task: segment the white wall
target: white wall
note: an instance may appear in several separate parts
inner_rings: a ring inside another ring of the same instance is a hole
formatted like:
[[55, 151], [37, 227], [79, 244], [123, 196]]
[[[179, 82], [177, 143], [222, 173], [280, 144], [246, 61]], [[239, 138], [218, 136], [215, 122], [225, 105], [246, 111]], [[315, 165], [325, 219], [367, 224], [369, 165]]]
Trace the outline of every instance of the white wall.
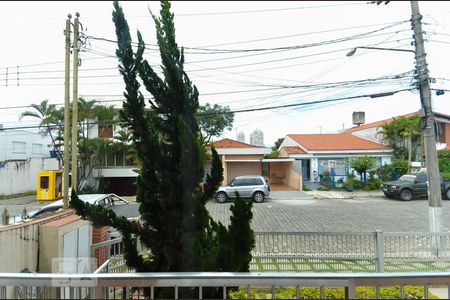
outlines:
[[0, 194], [7, 195], [22, 193], [29, 191], [33, 191], [37, 190], [37, 177], [40, 170], [58, 170], [58, 163], [56, 158], [31, 158], [23, 161], [7, 161], [0, 169]]
[[50, 135], [44, 135], [23, 130], [8, 130], [6, 131], [0, 132], [0, 162], [2, 161], [22, 159], [27, 159], [31, 157], [37, 158], [50, 157], [49, 151], [52, 150], [52, 143]]
[[353, 135], [367, 139], [372, 140], [372, 141], [386, 145], [387, 145], [387, 143], [384, 139], [383, 141], [383, 136], [382, 134], [378, 134], [378, 128], [380, 127], [371, 127], [373, 128], [369, 128], [353, 132], [352, 133]]

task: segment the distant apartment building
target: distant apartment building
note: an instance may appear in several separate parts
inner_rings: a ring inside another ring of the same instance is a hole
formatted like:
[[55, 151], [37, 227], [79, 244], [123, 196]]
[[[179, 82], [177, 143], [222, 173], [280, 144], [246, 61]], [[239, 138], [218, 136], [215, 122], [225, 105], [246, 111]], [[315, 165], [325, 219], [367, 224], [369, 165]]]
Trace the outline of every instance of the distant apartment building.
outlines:
[[264, 135], [262, 131], [258, 129], [255, 129], [250, 135], [250, 143], [251, 145], [264, 147]]
[[237, 141], [244, 143], [245, 143], [245, 136], [244, 131], [243, 133], [242, 131], [238, 133], [237, 137]]

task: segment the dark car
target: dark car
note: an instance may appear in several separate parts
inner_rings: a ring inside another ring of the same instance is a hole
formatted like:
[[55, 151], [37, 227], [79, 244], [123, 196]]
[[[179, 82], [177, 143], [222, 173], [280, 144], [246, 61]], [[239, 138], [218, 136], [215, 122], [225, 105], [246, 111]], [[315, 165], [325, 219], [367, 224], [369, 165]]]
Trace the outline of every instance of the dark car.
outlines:
[[[383, 182], [380, 187], [386, 197], [391, 198], [399, 198], [404, 201], [408, 201], [413, 199], [415, 197], [424, 197], [428, 195], [428, 181], [426, 173], [420, 173], [416, 174], [406, 174], [402, 176], [398, 179], [394, 181]], [[450, 183], [447, 181], [443, 181], [441, 177], [441, 189], [442, 195], [449, 199], [450, 199]]]

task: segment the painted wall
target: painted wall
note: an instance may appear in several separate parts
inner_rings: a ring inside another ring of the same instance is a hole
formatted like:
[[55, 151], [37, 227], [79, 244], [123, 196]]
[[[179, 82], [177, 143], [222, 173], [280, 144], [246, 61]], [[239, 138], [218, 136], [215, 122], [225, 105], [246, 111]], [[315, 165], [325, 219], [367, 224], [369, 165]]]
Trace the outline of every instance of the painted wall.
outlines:
[[6, 131], [0, 132], [0, 162], [10, 160], [34, 158], [50, 157], [49, 149], [50, 151], [52, 148], [50, 135], [44, 135], [23, 130], [10, 130]]
[[23, 193], [29, 191], [37, 191], [37, 177], [40, 170], [58, 170], [58, 163], [56, 158], [28, 158], [30, 159], [19, 161], [9, 161], [1, 165], [0, 170], [0, 194], [7, 195]]

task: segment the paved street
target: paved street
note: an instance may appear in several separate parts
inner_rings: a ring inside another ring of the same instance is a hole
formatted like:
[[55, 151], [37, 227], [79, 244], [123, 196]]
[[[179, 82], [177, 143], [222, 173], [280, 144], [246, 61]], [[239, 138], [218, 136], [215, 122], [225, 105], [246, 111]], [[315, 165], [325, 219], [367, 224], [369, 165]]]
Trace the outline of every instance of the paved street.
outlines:
[[[428, 232], [428, 200], [422, 199], [405, 202], [377, 197], [368, 199], [325, 199], [303, 200], [268, 200], [260, 204], [254, 203], [253, 208], [254, 216], [252, 226], [255, 231], [314, 231], [325, 232], [329, 231], [338, 232], [356, 232], [360, 231], [371, 232], [377, 229], [387, 232]], [[221, 204], [211, 201], [206, 205], [214, 219], [221, 221], [225, 225], [229, 224], [229, 209], [231, 202]], [[450, 201], [443, 200], [444, 231], [450, 231]]]
[[[262, 203], [253, 203], [253, 217], [252, 226], [255, 231], [298, 231], [303, 232], [314, 231], [325, 232], [329, 231], [338, 232], [355, 232], [360, 231], [371, 232], [377, 229], [387, 232], [403, 231], [410, 232], [428, 232], [428, 200], [424, 199], [413, 200], [408, 202], [377, 197], [350, 199], [314, 199], [311, 194], [301, 193], [297, 194], [299, 199], [295, 199], [295, 194], [280, 194], [272, 193], [271, 198]], [[30, 211], [46, 205], [51, 202], [37, 202], [33, 196], [0, 200], [0, 210], [7, 206], [10, 216], [21, 214], [24, 206]], [[219, 204], [212, 200], [207, 203], [207, 207], [214, 219], [221, 221], [225, 225], [229, 225], [229, 208], [232, 203]], [[444, 231], [450, 231], [450, 201], [442, 200], [444, 211]], [[128, 200], [134, 200], [127, 196]]]

